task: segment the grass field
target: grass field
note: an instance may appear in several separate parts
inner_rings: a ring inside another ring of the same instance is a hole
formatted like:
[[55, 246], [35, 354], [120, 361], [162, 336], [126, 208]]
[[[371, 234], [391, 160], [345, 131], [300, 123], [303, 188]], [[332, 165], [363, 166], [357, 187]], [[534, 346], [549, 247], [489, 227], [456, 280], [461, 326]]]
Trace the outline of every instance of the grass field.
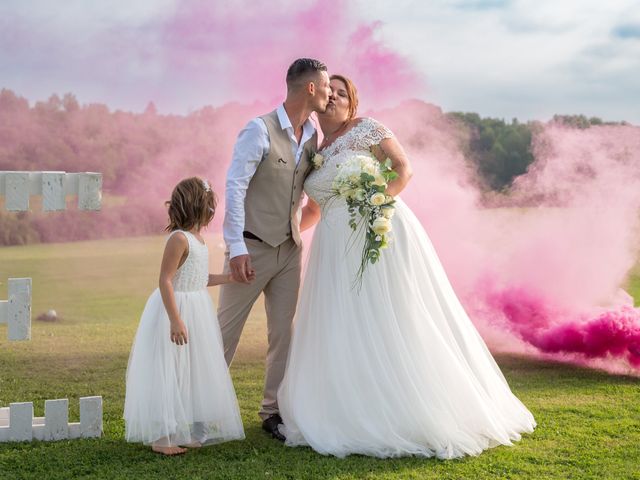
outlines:
[[[482, 479], [487, 478], [640, 479], [640, 379], [510, 355], [496, 357], [515, 394], [531, 409], [540, 426], [513, 448], [498, 447], [479, 456], [452, 461], [414, 458], [383, 460], [354, 456], [344, 459], [320, 456], [308, 448], [288, 449], [262, 433], [257, 413], [261, 397], [266, 336], [263, 305], [256, 305], [244, 333], [232, 372], [248, 439], [190, 452], [178, 458], [163, 458], [140, 445], [125, 443], [122, 415], [125, 371], [130, 347], [145, 299], [155, 286], [163, 241], [162, 236], [130, 239], [0, 248], [0, 299], [6, 299], [6, 278], [26, 276], [33, 277], [33, 317], [53, 307], [63, 319], [56, 324], [33, 321], [31, 342], [6, 342], [6, 326], [0, 326], [0, 407], [19, 401], [34, 401], [36, 415], [44, 415], [44, 399], [70, 398], [70, 421], [78, 421], [78, 397], [102, 394], [104, 401], [104, 435], [102, 439], [66, 441], [0, 444], [0, 479], [39, 478], [185, 478], [354, 479], [367, 478], [396, 479]], [[219, 238], [209, 240], [212, 272], [220, 270], [223, 255]], [[640, 299], [640, 274], [629, 280], [629, 291]], [[211, 289], [215, 299], [219, 291]]]

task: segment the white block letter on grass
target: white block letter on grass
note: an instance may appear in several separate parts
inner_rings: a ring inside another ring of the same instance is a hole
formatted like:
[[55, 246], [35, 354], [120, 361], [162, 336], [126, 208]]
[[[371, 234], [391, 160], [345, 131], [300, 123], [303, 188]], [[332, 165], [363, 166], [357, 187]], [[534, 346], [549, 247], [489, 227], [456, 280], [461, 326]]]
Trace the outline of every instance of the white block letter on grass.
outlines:
[[59, 440], [68, 438], [69, 433], [68, 420], [68, 399], [59, 399], [55, 400], [45, 400], [45, 431], [44, 440]]
[[0, 301], [0, 323], [8, 323], [8, 339], [12, 341], [21, 340], [29, 340], [31, 336], [31, 302], [32, 286], [30, 278], [8, 279], [8, 300], [4, 301]]
[[103, 427], [102, 422], [103, 413], [102, 410], [102, 396], [94, 396], [90, 397], [80, 397], [80, 414], [81, 434], [82, 438], [98, 438], [101, 436]]
[[0, 171], [0, 196], [5, 195], [5, 209], [12, 211], [29, 211], [29, 200], [32, 195], [42, 195], [43, 211], [53, 211], [66, 209], [66, 197], [77, 195], [78, 199], [78, 208], [82, 210], [100, 210], [102, 197], [102, 174], [90, 172], [79, 173], [23, 171], [19, 172]]
[[65, 172], [42, 172], [42, 186], [43, 208], [44, 211], [58, 211], [66, 209], [64, 184]]
[[24, 211], [29, 209], [29, 197], [30, 193], [29, 178], [29, 172], [7, 172], [5, 176], [5, 187], [6, 209], [10, 211]]
[[80, 423], [68, 423], [68, 399], [45, 400], [45, 417], [33, 417], [33, 402], [11, 403], [9, 407], [0, 408], [0, 442], [24, 441], [39, 440], [49, 441], [80, 438], [99, 438], [102, 434], [102, 397], [98, 396], [80, 398]]
[[11, 441], [32, 441], [33, 406], [32, 402], [25, 402], [21, 403], [10, 403], [10, 410], [9, 420], [10, 424], [10, 433], [9, 437]]
[[78, 200], [78, 207], [82, 210], [100, 210], [101, 206], [102, 175], [98, 173], [79, 173]]

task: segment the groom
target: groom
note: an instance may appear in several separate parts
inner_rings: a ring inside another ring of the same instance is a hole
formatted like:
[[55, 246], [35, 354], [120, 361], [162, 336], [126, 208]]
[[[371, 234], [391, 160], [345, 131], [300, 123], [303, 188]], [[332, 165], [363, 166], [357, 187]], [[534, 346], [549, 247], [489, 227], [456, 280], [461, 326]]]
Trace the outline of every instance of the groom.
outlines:
[[317, 149], [317, 134], [309, 117], [312, 112], [325, 112], [331, 93], [326, 66], [318, 60], [303, 58], [293, 62], [286, 73], [287, 95], [284, 103], [271, 112], [251, 120], [238, 136], [226, 180], [226, 203], [223, 229], [226, 246], [225, 272], [230, 272], [237, 282], [221, 286], [218, 311], [227, 364], [231, 363], [249, 312], [260, 293], [264, 293], [268, 332], [268, 344], [264, 397], [259, 414], [263, 421], [262, 428], [281, 441], [286, 440], [277, 428], [282, 421], [279, 414], [276, 395], [284, 374], [291, 334], [291, 328], [296, 306], [301, 274], [300, 203], [304, 180], [312, 167], [311, 160]]

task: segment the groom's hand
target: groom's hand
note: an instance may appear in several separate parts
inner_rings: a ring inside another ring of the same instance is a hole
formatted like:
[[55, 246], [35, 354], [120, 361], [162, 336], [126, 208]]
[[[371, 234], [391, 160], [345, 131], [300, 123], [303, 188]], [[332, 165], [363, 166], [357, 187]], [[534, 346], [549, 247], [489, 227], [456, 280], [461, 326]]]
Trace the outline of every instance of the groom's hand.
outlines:
[[255, 274], [251, 266], [251, 260], [249, 254], [237, 256], [231, 259], [229, 263], [230, 269], [234, 280], [241, 283], [249, 284], [255, 278]]

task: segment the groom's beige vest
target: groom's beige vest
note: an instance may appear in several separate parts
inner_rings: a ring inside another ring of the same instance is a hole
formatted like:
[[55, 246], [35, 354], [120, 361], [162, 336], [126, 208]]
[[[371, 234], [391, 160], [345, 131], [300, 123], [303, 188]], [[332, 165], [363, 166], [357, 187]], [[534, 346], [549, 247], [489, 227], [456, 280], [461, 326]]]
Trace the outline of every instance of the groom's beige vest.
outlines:
[[282, 129], [276, 110], [260, 118], [266, 123], [270, 145], [268, 156], [262, 160], [251, 180], [248, 187], [245, 200], [245, 230], [252, 233], [271, 246], [276, 247], [292, 237], [296, 244], [301, 245], [298, 215], [304, 180], [312, 167], [311, 160], [317, 149], [317, 132], [304, 145], [300, 160], [297, 166], [292, 150], [291, 140], [287, 131]]

